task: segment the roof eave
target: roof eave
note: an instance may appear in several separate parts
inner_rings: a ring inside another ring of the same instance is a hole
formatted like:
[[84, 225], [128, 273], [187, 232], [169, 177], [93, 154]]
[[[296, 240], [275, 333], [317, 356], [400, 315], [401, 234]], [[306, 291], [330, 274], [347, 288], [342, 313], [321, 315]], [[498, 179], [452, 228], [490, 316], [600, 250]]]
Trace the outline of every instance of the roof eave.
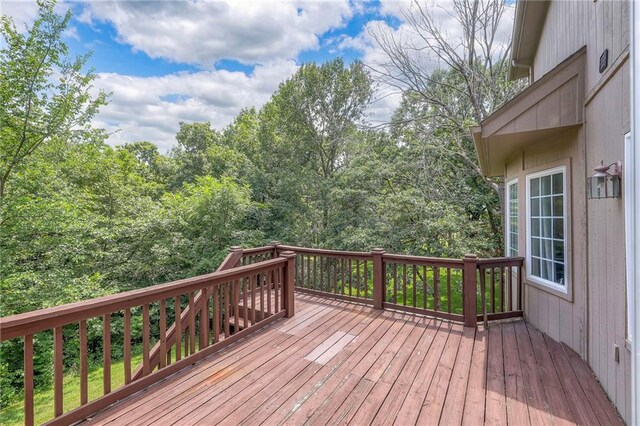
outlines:
[[538, 45], [543, 28], [550, 1], [548, 0], [519, 0], [516, 4], [515, 19], [512, 36], [512, 43], [511, 62], [509, 72], [509, 80], [515, 80], [521, 78], [528, 77], [530, 69], [533, 65]]

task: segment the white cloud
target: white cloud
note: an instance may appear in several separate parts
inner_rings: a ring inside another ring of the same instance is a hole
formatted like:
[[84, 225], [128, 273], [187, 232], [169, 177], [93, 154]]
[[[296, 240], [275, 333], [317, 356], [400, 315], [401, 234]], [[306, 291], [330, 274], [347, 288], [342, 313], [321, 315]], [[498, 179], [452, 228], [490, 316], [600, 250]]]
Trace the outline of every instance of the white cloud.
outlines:
[[[34, 0], [2, 0], [0, 3], [0, 14], [11, 17], [18, 31], [22, 31], [26, 26], [30, 26], [36, 18], [38, 13], [38, 3]], [[59, 15], [64, 15], [70, 7], [67, 4], [60, 2], [55, 5], [54, 9]]]
[[276, 60], [295, 59], [301, 51], [319, 48], [319, 36], [331, 29], [344, 26], [353, 13], [347, 0], [319, 1], [270, 1], [248, 0], [243, 1], [126, 1], [116, 2], [96, 1], [88, 3], [79, 18], [86, 23], [98, 20], [110, 22], [116, 28], [118, 41], [131, 45], [134, 50], [143, 52], [153, 58], [163, 58], [173, 62], [196, 64], [209, 69], [220, 59], [234, 59], [246, 64], [263, 63]]
[[96, 89], [102, 89], [113, 93], [108, 105], [104, 106], [94, 122], [97, 127], [102, 127], [111, 132], [110, 143], [119, 144], [141, 140], [146, 140], [156, 143], [163, 153], [174, 145], [180, 121], [210, 121], [213, 127], [220, 129], [232, 121], [242, 108], [254, 106], [259, 107], [266, 102], [282, 80], [288, 78], [298, 69], [293, 61], [279, 61], [257, 66], [252, 74], [248, 75], [241, 72], [232, 72], [221, 70], [173, 74], [157, 77], [136, 77], [107, 73], [101, 73], [95, 83]]

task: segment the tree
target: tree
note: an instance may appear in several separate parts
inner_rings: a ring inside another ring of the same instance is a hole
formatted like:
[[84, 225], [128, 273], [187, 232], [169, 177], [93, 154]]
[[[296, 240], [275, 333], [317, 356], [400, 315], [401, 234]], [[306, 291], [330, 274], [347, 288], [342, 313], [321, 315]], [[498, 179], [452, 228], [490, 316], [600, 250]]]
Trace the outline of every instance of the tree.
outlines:
[[3, 15], [0, 19], [0, 33], [7, 46], [0, 51], [0, 102], [2, 106], [0, 110], [0, 206], [7, 190], [7, 184], [12, 174], [43, 144], [57, 138], [68, 138], [71, 134], [84, 130], [106, 100], [106, 94], [100, 91], [95, 97], [91, 93], [91, 83], [97, 77], [92, 71], [82, 72], [89, 55], [68, 58], [68, 45], [61, 39], [71, 17], [70, 11], [62, 18], [54, 12], [54, 1], [39, 0], [39, 16], [25, 34], [18, 32], [11, 18]]
[[277, 141], [280, 150], [289, 163], [295, 163], [306, 172], [306, 176], [295, 176], [300, 185], [307, 184], [303, 193], [308, 199], [307, 204], [319, 204], [319, 208], [312, 208], [309, 213], [320, 213], [319, 218], [312, 218], [311, 232], [316, 235], [322, 234], [327, 228], [329, 215], [329, 195], [334, 175], [348, 164], [349, 156], [349, 146], [355, 135], [359, 123], [370, 100], [372, 91], [370, 78], [362, 63], [356, 61], [347, 67], [341, 57], [320, 65], [310, 63], [304, 64], [293, 77], [281, 84], [271, 100], [263, 109], [268, 119], [273, 120], [272, 130], [278, 135], [271, 138], [272, 143]]
[[[371, 35], [386, 55], [386, 59], [377, 64], [374, 72], [383, 82], [402, 91], [414, 103], [422, 103], [421, 115], [412, 117], [430, 124], [423, 129], [427, 134], [436, 129], [445, 127], [450, 130], [450, 145], [441, 148], [462, 160], [466, 167], [485, 180], [486, 184], [500, 194], [499, 183], [483, 176], [476, 159], [469, 128], [478, 124], [501, 104], [515, 95], [522, 88], [521, 83], [508, 81], [509, 56], [512, 42], [498, 43], [499, 30], [504, 23], [506, 8], [513, 7], [500, 0], [452, 0], [446, 11], [443, 6], [429, 6], [417, 0], [413, 0], [411, 6], [403, 15], [408, 28], [405, 34], [383, 29], [371, 31]], [[446, 29], [442, 28], [437, 15], [451, 16], [462, 31], [461, 36], [455, 39], [449, 38]], [[444, 65], [445, 73], [434, 72], [434, 64]]]

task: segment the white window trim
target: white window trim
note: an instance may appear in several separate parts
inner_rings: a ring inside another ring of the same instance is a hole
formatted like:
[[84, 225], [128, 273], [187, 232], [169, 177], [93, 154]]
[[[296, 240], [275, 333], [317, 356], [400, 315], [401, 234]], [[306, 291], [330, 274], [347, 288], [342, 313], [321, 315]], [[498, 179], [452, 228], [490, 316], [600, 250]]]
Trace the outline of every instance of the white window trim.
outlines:
[[634, 289], [634, 275], [635, 253], [633, 241], [635, 233], [634, 224], [632, 217], [634, 199], [633, 194], [633, 185], [630, 183], [634, 181], [635, 167], [634, 160], [632, 155], [633, 151], [631, 133], [625, 134], [625, 159], [623, 165], [623, 181], [625, 216], [626, 270], [627, 326], [627, 341], [633, 342], [633, 331]]
[[[567, 205], [569, 201], [569, 197], [567, 191], [567, 167], [565, 165], [544, 170], [526, 175], [525, 183], [526, 199], [526, 213], [525, 217], [526, 223], [526, 279], [543, 287], [547, 287], [568, 296], [571, 283], [571, 269], [569, 263], [570, 256], [569, 249], [568, 222]], [[563, 172], [563, 218], [564, 252], [565, 284], [561, 285], [556, 283], [531, 274], [531, 235], [530, 180], [544, 176], [555, 174], [560, 172]]]
[[[506, 183], [505, 190], [505, 228], [506, 232], [505, 243], [505, 256], [511, 256], [510, 249], [511, 251], [511, 233], [510, 231], [511, 227], [510, 200], [511, 202], [510, 191], [510, 187], [515, 184], [518, 185], [518, 178], [514, 178]], [[520, 233], [518, 227], [518, 238], [520, 238]], [[518, 216], [520, 213], [520, 209], [518, 208]], [[518, 257], [520, 254], [520, 250], [518, 250]], [[518, 198], [518, 207], [520, 201]]]

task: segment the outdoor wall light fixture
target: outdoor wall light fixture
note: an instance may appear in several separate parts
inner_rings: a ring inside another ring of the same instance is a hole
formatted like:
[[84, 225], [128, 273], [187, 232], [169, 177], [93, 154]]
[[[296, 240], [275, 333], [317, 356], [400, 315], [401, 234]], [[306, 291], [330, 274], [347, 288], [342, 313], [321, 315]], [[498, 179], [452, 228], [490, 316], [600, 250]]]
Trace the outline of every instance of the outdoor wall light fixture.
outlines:
[[596, 172], [594, 175], [587, 178], [587, 195], [589, 199], [614, 198], [621, 198], [622, 161], [618, 161], [605, 166], [602, 160], [601, 164], [594, 168]]

